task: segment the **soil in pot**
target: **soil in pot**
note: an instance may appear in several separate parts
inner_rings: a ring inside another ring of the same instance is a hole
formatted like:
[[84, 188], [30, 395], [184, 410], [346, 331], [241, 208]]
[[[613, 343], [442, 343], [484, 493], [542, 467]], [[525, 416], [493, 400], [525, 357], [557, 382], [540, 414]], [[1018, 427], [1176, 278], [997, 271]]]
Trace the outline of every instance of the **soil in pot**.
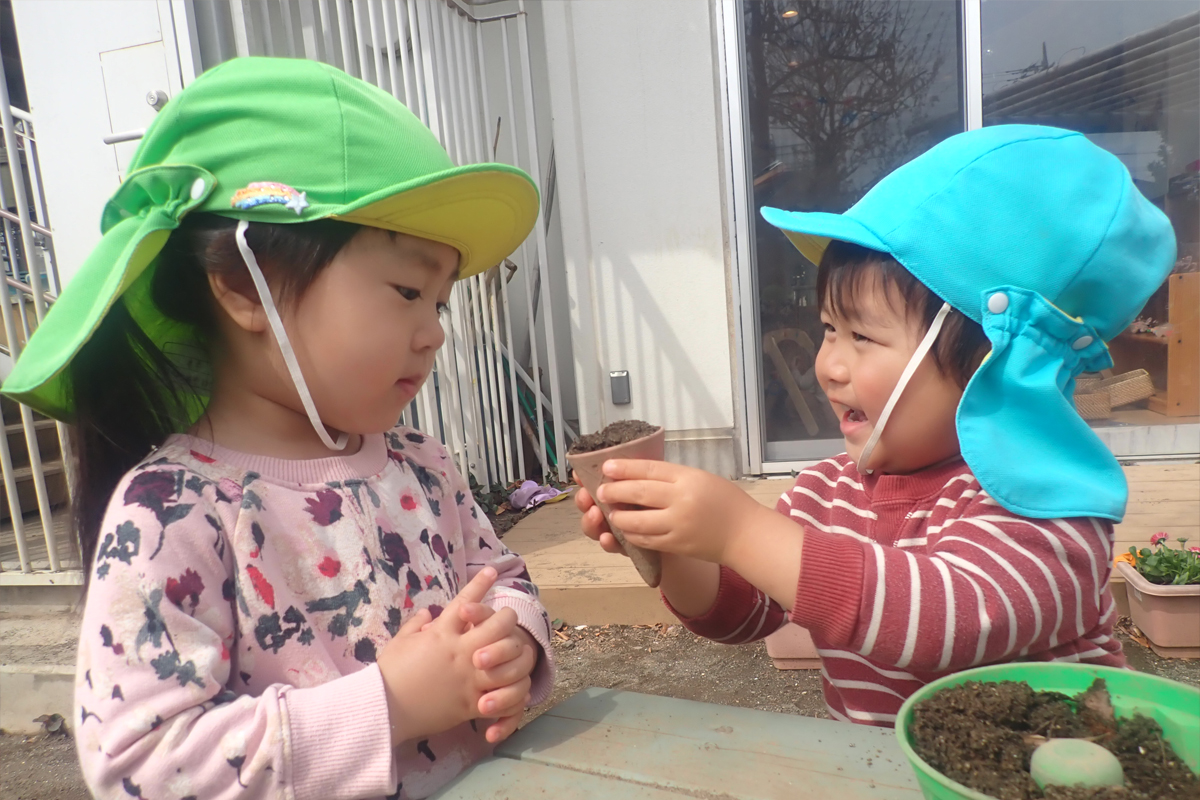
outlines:
[[[915, 706], [910, 730], [914, 749], [927, 763], [947, 777], [977, 791], [1002, 800], [1023, 800], [1042, 797], [1060, 800], [1193, 800], [1200, 795], [1200, 780], [1178, 756], [1164, 737], [1157, 722], [1141, 715], [1115, 720], [1110, 697], [1103, 680], [1097, 680], [1089, 690], [1073, 697], [1055, 692], [1035, 692], [1026, 682], [969, 682], [942, 690]], [[1050, 738], [1084, 738], [1097, 742], [1118, 757], [1125, 774], [1125, 788], [1048, 787], [1043, 794], [1029, 773], [1030, 759], [1036, 747]]]
[[573, 443], [569, 451], [570, 454], [592, 452], [611, 447], [641, 438], [655, 432], [658, 428], [640, 420], [621, 420], [610, 424], [600, 431], [583, 435]]

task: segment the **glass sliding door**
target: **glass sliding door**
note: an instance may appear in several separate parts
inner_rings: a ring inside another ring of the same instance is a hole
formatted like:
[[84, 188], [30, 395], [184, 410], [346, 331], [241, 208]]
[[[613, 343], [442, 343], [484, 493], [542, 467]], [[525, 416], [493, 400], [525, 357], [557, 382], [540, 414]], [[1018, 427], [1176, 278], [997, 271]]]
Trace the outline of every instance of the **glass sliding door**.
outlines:
[[[1077, 408], [1121, 456], [1197, 452], [1200, 443], [1200, 281], [1200, 1], [1181, 0], [984, 0], [981, 10], [984, 125], [1032, 123], [1078, 130], [1122, 160], [1141, 191], [1171, 219], [1178, 243], [1178, 259], [1172, 274], [1147, 304], [1138, 319], [1109, 345], [1115, 364], [1106, 386], [1093, 382], [1076, 392]], [[1143, 429], [1139, 452], [1121, 452], [1130, 426]]]
[[762, 436], [764, 471], [772, 471], [769, 463], [823, 458], [841, 451], [840, 427], [816, 382], [813, 359], [823, 337], [815, 291], [816, 268], [794, 249], [780, 232], [764, 222], [756, 211], [765, 204], [791, 210], [844, 212], [886, 174], [950, 135], [964, 130], [962, 27], [958, 0], [744, 0], [742, 7], [743, 126], [748, 144], [756, 283], [757, 341], [746, 341], [745, 348], [758, 354], [761, 430], [749, 434]]

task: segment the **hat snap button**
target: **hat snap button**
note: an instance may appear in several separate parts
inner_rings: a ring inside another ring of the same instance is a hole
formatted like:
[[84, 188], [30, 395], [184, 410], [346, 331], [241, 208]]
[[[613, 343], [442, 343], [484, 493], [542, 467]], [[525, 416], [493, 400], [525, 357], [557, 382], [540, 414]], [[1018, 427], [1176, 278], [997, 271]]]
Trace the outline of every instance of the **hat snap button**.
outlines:
[[1003, 314], [1007, 309], [1009, 304], [1009, 300], [1006, 294], [998, 292], [990, 296], [987, 302], [988, 311], [994, 314]]
[[196, 178], [191, 187], [190, 194], [191, 200], [199, 199], [204, 193], [206, 189], [206, 184], [204, 178]]
[[1091, 344], [1094, 340], [1090, 335], [1084, 335], [1075, 340], [1072, 344], [1072, 348], [1077, 351], [1085, 348]]

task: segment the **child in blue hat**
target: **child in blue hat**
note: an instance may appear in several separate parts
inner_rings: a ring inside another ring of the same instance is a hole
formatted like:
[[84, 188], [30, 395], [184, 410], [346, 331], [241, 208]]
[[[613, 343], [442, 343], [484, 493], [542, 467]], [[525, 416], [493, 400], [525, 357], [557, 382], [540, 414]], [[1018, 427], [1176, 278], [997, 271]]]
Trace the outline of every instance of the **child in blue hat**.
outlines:
[[[818, 266], [818, 292], [826, 334], [815, 364], [818, 379], [840, 421], [847, 452], [803, 471], [772, 513], [729, 482], [696, 469], [656, 461], [608, 461], [600, 500], [644, 507], [613, 514], [631, 544], [664, 552], [662, 588], [667, 605], [694, 632], [728, 644], [760, 640], [790, 620], [810, 629], [823, 661], [823, 684], [830, 715], [839, 720], [890, 727], [902, 702], [923, 684], [961, 669], [1017, 659], [1125, 666], [1120, 642], [1112, 635], [1116, 612], [1109, 586], [1116, 524], [1123, 516], [1129, 490], [1118, 462], [1073, 408], [1075, 377], [1112, 366], [1106, 343], [1127, 326], [1171, 270], [1176, 244], [1167, 218], [1139, 193], [1123, 164], [1076, 132], [1011, 124], [956, 135], [890, 174], [844, 215], [762, 209], [762, 214]], [[590, 495], [578, 493], [584, 531], [612, 553], [620, 551]]]

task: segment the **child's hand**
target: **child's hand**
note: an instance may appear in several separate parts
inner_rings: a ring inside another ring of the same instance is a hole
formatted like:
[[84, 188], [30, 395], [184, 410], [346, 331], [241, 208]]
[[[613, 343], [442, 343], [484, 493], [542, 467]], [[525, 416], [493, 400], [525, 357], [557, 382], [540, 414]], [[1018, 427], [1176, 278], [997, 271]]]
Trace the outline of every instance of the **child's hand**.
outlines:
[[[531, 698], [531, 675], [538, 661], [540, 646], [530, 634], [515, 623], [514, 614], [514, 624], [506, 636], [480, 648], [473, 656], [473, 665], [480, 671], [482, 684], [493, 688], [480, 698], [476, 708], [482, 717], [497, 719], [485, 732], [486, 739], [494, 744], [513, 734]], [[468, 604], [460, 609], [460, 618], [472, 625], [479, 625], [498, 614], [493, 608], [480, 604]]]
[[[660, 461], [615, 459], [604, 463], [603, 474], [613, 482], [603, 484], [597, 489], [598, 499], [612, 507], [619, 505], [642, 506], [637, 510], [615, 509], [611, 512], [611, 522], [622, 530], [630, 544], [649, 549], [689, 556], [716, 563], [726, 563], [730, 547], [766, 513], [774, 514], [729, 481], [701, 470]], [[584, 533], [602, 530], [595, 519], [603, 517], [598, 509], [585, 512]]]
[[598, 542], [606, 552], [626, 555], [623, 548], [612, 533], [601, 510], [587, 490], [581, 484], [574, 497], [574, 501], [577, 507], [583, 514], [581, 521], [581, 526], [585, 535]]
[[511, 676], [518, 668], [494, 675], [478, 670], [472, 662], [477, 651], [507, 637], [517, 622], [512, 609], [502, 609], [477, 625], [462, 620], [462, 606], [480, 603], [496, 579], [497, 572], [489, 567], [480, 571], [459, 593], [431, 625], [429, 611], [422, 610], [412, 616], [376, 659], [384, 679], [392, 731], [392, 743], [429, 736], [449, 729], [461, 723], [481, 716], [478, 707], [482, 697], [497, 688], [495, 682]]

